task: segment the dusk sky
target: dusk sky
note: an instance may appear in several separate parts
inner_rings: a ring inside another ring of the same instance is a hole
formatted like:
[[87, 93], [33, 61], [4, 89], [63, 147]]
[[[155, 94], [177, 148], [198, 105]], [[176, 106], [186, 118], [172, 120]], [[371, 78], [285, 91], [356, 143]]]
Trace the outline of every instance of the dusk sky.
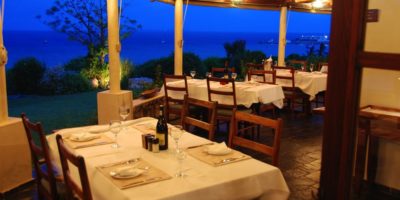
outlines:
[[[187, 31], [206, 31], [229, 32], [279, 32], [279, 12], [275, 11], [268, 11], [203, 7], [189, 5], [184, 29]], [[158, 2], [150, 2], [150, 0], [126, 0], [122, 1], [130, 5], [123, 8], [123, 14], [137, 20], [143, 27], [143, 31], [154, 30], [156, 31], [161, 30], [166, 31], [173, 30], [174, 25], [174, 7], [170, 5]], [[6, 30], [51, 30], [36, 19], [36, 15], [43, 15], [46, 9], [50, 7], [54, 0], [14, 0], [10, 1], [6, 1], [4, 28]], [[288, 32], [317, 33], [328, 33], [330, 28], [330, 15], [322, 14], [311, 14], [289, 11]]]

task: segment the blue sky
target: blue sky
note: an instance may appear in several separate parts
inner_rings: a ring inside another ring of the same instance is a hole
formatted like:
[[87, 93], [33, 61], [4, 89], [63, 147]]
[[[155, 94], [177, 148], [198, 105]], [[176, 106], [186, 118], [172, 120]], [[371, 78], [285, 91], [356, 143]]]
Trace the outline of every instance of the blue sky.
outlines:
[[[187, 31], [205, 31], [228, 32], [279, 32], [279, 12], [275, 11], [266, 11], [254, 10], [202, 7], [189, 5], [184, 29]], [[170, 5], [157, 2], [150, 3], [150, 0], [123, 0], [130, 5], [123, 8], [123, 13], [136, 20], [143, 26], [143, 31], [156, 31], [160, 30], [165, 31], [173, 30], [174, 16], [174, 7]], [[5, 13], [4, 30], [51, 30], [36, 19], [37, 15], [45, 13], [45, 10], [51, 6], [54, 0], [13, 0], [5, 2]], [[289, 11], [288, 32], [317, 33], [328, 33], [330, 26], [330, 15], [322, 14], [312, 14]]]

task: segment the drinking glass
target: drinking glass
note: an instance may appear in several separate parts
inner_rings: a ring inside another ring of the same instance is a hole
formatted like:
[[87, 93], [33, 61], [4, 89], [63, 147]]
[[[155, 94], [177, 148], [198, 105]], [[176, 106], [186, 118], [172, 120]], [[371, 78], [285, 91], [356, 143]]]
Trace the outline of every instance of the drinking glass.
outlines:
[[130, 112], [130, 108], [127, 106], [123, 106], [119, 107], [119, 114], [123, 121], [125, 122], [127, 118], [128, 117]]
[[184, 132], [183, 127], [179, 125], [176, 125], [175, 128], [170, 127], [169, 129], [169, 133], [171, 137], [172, 137], [175, 142], [175, 145], [176, 153], [179, 153], [180, 151], [178, 141], [179, 143], [179, 140]]
[[178, 162], [178, 172], [174, 175], [177, 177], [182, 178], [186, 176], [187, 176], [184, 172], [183, 168], [182, 170], [183, 162], [186, 159], [187, 155], [185, 151], [179, 151], [179, 153], [178, 151], [176, 155]]
[[114, 134], [115, 139], [115, 143], [110, 146], [113, 148], [120, 148], [120, 145], [118, 144], [117, 137], [119, 133], [121, 130], [121, 121], [119, 120], [111, 120], [109, 126], [110, 131]]
[[211, 72], [206, 72], [206, 77], [211, 77], [212, 76]]
[[234, 80], [237, 78], [237, 73], [234, 73], [234, 71], [231, 75]]
[[196, 71], [192, 70], [191, 72], [190, 70], [190, 74], [192, 78], [193, 80], [196, 74]]

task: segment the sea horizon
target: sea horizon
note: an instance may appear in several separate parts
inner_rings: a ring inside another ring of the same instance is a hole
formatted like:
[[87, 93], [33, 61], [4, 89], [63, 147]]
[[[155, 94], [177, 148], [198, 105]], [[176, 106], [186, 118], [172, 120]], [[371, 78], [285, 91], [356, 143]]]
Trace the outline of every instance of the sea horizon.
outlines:
[[[28, 57], [34, 57], [45, 64], [48, 67], [60, 66], [66, 64], [69, 60], [86, 55], [87, 51], [86, 47], [75, 41], [68, 40], [67, 35], [54, 31], [31, 31], [9, 30], [4, 32], [4, 43], [8, 53], [8, 58], [7, 69], [12, 67], [18, 60]], [[264, 52], [268, 56], [276, 56], [278, 49], [278, 33], [270, 32], [266, 33], [258, 32], [224, 32], [202, 31], [184, 31], [184, 52], [191, 52], [197, 55], [202, 59], [210, 57], [226, 57], [224, 43], [242, 40], [246, 40], [246, 49], [254, 51], [256, 50]], [[142, 64], [150, 60], [168, 56], [172, 54], [174, 50], [174, 31], [146, 31], [140, 30], [135, 32], [128, 38], [122, 41], [121, 59], [128, 59], [133, 62], [135, 66]], [[309, 44], [293, 42], [303, 37], [327, 37], [330, 33], [288, 33], [287, 36], [288, 43], [286, 49], [286, 56], [295, 53], [302, 55], [306, 55]], [[314, 44], [318, 47], [319, 43]]]

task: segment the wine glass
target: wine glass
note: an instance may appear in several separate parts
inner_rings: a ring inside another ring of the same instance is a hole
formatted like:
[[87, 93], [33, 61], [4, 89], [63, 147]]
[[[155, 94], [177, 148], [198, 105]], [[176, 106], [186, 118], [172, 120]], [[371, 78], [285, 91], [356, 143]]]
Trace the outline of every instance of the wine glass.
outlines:
[[196, 71], [195, 70], [191, 70], [193, 71], [190, 71], [190, 74], [192, 78], [193, 80], [196, 74]]
[[237, 77], [237, 73], [233, 72], [232, 71], [231, 77], [235, 80]]
[[182, 178], [186, 176], [187, 176], [184, 172], [183, 168], [182, 170], [183, 162], [186, 159], [187, 155], [185, 151], [179, 151], [179, 153], [178, 151], [176, 155], [178, 162], [178, 172], [174, 175], [177, 177]]
[[121, 129], [121, 121], [119, 120], [111, 120], [109, 126], [110, 131], [114, 134], [115, 139], [115, 143], [110, 146], [113, 148], [120, 148], [120, 146], [117, 141], [117, 136], [119, 133]]
[[211, 77], [212, 76], [211, 72], [206, 72], [206, 77]]
[[314, 64], [310, 64], [310, 72], [313, 72], [314, 68]]
[[119, 114], [123, 121], [124, 123], [128, 117], [130, 112], [130, 108], [127, 106], [120, 106], [119, 109]]
[[179, 153], [180, 152], [178, 144], [179, 140], [184, 132], [183, 127], [179, 125], [176, 125], [174, 130], [171, 126], [169, 129], [169, 133], [171, 137], [172, 137], [175, 142], [175, 145], [176, 153]]

